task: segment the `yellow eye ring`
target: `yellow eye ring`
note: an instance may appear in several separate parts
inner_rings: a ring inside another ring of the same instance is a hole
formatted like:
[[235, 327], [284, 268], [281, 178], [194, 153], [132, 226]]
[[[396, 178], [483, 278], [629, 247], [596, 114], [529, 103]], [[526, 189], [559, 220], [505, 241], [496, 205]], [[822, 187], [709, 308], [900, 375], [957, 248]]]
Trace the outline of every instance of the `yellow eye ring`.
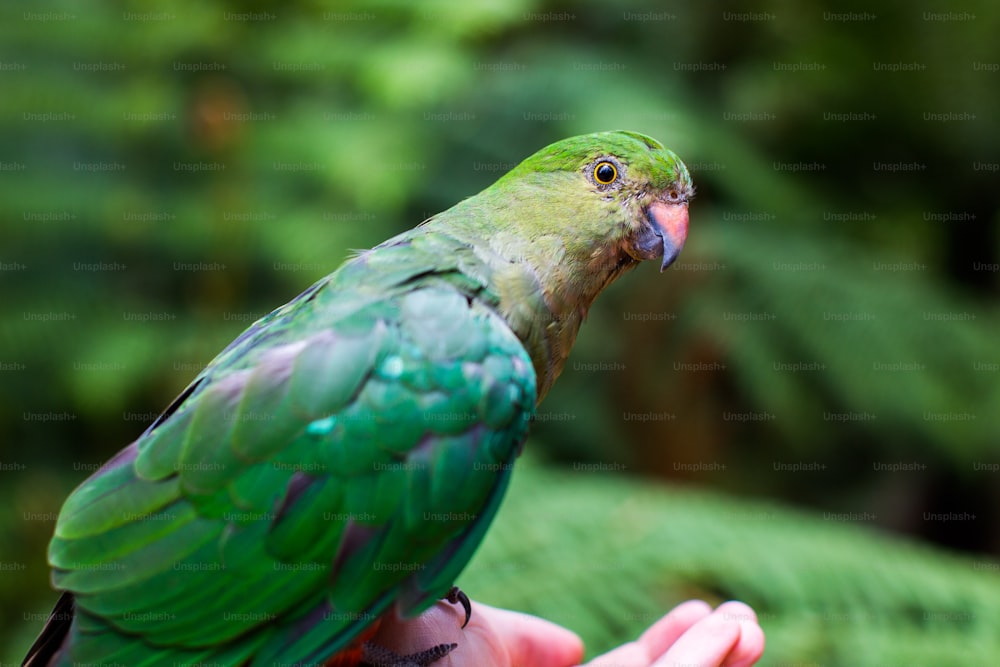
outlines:
[[593, 177], [595, 182], [601, 185], [608, 185], [614, 182], [618, 177], [618, 171], [616, 166], [612, 163], [608, 161], [601, 161], [595, 165], [593, 172]]

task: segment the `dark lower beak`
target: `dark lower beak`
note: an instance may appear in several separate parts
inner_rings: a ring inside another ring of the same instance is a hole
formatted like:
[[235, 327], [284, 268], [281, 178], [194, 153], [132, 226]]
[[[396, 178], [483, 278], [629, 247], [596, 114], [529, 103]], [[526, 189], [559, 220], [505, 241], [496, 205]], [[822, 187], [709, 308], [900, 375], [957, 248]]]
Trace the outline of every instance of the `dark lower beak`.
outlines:
[[682, 249], [686, 239], [688, 227], [688, 202], [670, 203], [656, 201], [647, 208], [648, 228], [644, 229], [636, 245], [636, 249], [645, 260], [662, 257], [661, 272], [674, 262]]

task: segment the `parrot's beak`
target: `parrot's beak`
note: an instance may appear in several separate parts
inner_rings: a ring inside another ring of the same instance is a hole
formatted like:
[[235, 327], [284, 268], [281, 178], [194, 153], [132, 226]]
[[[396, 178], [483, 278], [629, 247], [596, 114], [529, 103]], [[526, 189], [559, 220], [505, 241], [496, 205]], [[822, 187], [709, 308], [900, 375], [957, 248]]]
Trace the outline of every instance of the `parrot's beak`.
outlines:
[[648, 207], [647, 215], [653, 227], [654, 233], [661, 237], [662, 245], [662, 257], [661, 272], [674, 262], [684, 245], [687, 235], [689, 219], [687, 202], [667, 203], [660, 201], [656, 201]]

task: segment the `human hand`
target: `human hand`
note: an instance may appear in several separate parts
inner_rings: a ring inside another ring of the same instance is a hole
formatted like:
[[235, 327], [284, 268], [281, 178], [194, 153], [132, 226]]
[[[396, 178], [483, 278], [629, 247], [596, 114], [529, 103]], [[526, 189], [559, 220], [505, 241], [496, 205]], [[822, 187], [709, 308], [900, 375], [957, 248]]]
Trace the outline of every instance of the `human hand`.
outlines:
[[586, 667], [672, 667], [678, 665], [705, 667], [749, 667], [759, 660], [764, 650], [765, 638], [753, 610], [742, 602], [728, 601], [713, 611], [706, 602], [693, 600], [680, 604], [645, 631], [636, 641], [625, 644], [591, 661]]
[[[583, 644], [577, 635], [562, 627], [537, 617], [474, 603], [470, 623], [462, 630], [461, 625], [465, 615], [462, 609], [446, 602], [440, 602], [417, 618], [403, 621], [386, 616], [372, 642], [401, 655], [419, 653], [441, 643], [455, 643], [459, 645], [451, 653], [433, 663], [432, 667], [566, 667], [578, 665], [583, 655]], [[701, 667], [747, 667], [756, 663], [763, 654], [765, 639], [752, 608], [740, 602], [727, 602], [714, 611], [703, 601], [689, 601], [678, 606], [656, 622], [635, 641], [623, 645], [589, 662], [586, 667], [669, 667], [673, 665], [697, 665]]]

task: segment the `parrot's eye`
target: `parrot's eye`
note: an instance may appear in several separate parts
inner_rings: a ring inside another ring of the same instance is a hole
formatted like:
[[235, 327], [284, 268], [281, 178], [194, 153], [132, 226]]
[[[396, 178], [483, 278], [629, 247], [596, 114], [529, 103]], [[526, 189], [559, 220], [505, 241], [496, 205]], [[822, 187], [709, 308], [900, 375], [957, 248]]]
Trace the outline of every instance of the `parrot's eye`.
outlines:
[[596, 164], [593, 173], [594, 180], [599, 184], [606, 185], [613, 183], [618, 178], [618, 172], [617, 167], [612, 163], [607, 161], [603, 161]]
[[667, 197], [670, 202], [677, 202], [680, 200], [680, 196], [679, 192], [675, 189], [669, 191]]

